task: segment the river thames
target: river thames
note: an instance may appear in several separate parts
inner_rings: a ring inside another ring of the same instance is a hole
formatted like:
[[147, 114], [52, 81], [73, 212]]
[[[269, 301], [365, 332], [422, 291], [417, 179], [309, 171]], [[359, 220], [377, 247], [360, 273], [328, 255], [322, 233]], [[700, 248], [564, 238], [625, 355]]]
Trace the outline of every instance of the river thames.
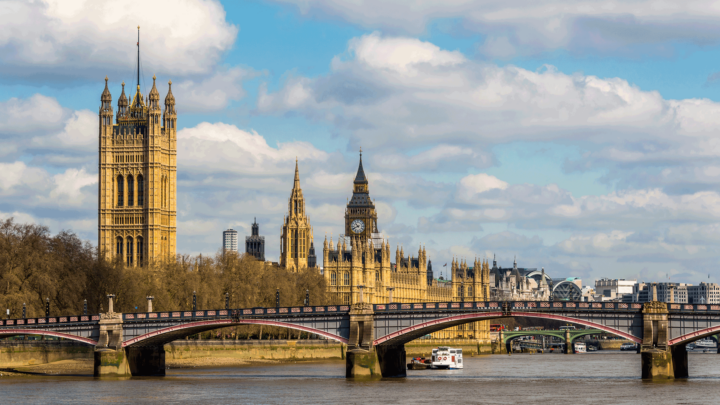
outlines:
[[408, 371], [408, 378], [361, 382], [345, 380], [344, 375], [344, 362], [319, 362], [169, 370], [165, 378], [135, 378], [124, 380], [99, 380], [86, 376], [37, 376], [0, 378], [0, 402], [7, 403], [130, 403], [286, 404], [290, 403], [313, 404], [445, 404], [468, 403], [503, 404], [515, 403], [542, 404], [671, 404], [700, 404], [715, 403], [720, 396], [720, 354], [690, 353], [688, 361], [691, 378], [684, 380], [657, 382], [648, 382], [640, 379], [640, 356], [634, 353], [613, 351], [571, 355], [554, 354], [536, 355], [524, 354], [466, 357], [465, 369]]

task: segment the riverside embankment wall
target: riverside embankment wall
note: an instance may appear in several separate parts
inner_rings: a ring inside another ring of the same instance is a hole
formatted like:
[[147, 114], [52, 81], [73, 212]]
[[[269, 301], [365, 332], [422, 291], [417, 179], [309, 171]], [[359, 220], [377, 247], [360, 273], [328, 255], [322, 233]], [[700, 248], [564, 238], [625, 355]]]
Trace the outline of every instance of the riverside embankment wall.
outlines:
[[[164, 346], [167, 361], [207, 358], [231, 358], [244, 361], [263, 360], [340, 360], [344, 359], [346, 347], [342, 344], [327, 340], [179, 340]], [[0, 368], [41, 364], [64, 360], [93, 359], [94, 347], [75, 342], [67, 341], [37, 341], [5, 340], [0, 342]], [[491, 353], [490, 345], [481, 344], [474, 340], [455, 339], [451, 340], [428, 340], [413, 341], [405, 345], [407, 356], [429, 356], [433, 348], [440, 346], [449, 346], [462, 349], [468, 355]]]

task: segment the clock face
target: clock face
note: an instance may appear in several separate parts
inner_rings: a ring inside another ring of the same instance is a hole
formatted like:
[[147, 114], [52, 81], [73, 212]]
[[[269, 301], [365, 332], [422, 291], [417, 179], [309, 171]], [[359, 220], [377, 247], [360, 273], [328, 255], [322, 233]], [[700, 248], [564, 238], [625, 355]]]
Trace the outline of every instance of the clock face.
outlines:
[[365, 225], [363, 221], [358, 219], [357, 219], [352, 222], [350, 227], [353, 232], [356, 233], [360, 233], [365, 229]]

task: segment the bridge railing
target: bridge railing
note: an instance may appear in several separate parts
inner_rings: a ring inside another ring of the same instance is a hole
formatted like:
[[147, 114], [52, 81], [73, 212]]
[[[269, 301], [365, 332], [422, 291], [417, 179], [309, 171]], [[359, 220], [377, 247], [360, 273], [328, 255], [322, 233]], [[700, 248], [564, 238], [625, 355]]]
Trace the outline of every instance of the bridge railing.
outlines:
[[240, 309], [220, 310], [171, 311], [167, 311], [146, 313], [123, 313], [123, 321], [178, 319], [186, 320], [190, 319], [225, 318], [236, 316], [277, 315], [287, 315], [289, 316], [296, 315], [336, 313], [344, 313], [349, 312], [351, 306], [343, 305], [332, 305], [328, 306], [281, 307], [265, 308], [261, 307]]
[[557, 310], [561, 309], [568, 310], [619, 310], [636, 311], [642, 309], [642, 304], [636, 303], [608, 302], [591, 302], [557, 301], [484, 301], [480, 302], [448, 302], [426, 303], [401, 303], [379, 304], [374, 305], [375, 312], [392, 311], [443, 310], [499, 311], [505, 308], [512, 310]]
[[58, 324], [73, 323], [97, 323], [100, 319], [100, 315], [77, 315], [73, 316], [66, 316], [44, 317], [38, 318], [12, 319], [0, 320], [0, 326], [11, 327], [33, 327]]

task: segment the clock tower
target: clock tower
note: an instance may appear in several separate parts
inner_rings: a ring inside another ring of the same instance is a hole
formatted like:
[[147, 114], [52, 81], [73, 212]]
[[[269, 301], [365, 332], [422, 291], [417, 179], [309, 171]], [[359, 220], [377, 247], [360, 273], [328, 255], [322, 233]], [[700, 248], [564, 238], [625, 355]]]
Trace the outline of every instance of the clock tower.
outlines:
[[377, 222], [377, 215], [374, 204], [369, 196], [368, 181], [363, 169], [362, 160], [362, 152], [361, 150], [359, 166], [353, 185], [353, 194], [347, 205], [345, 216], [345, 236], [360, 237], [364, 240], [371, 238], [371, 233], [378, 233]]

